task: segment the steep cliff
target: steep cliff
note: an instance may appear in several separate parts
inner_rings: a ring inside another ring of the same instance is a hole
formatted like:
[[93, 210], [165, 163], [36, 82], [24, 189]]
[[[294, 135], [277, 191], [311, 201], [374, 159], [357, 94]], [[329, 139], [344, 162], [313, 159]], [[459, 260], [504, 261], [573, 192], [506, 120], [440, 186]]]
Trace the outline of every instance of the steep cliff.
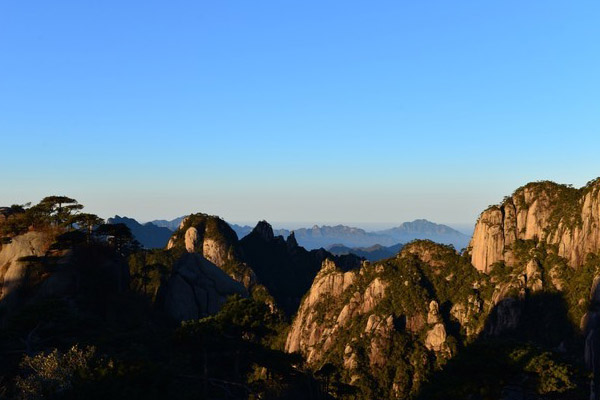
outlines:
[[471, 259], [474, 266], [480, 271], [489, 272], [494, 263], [501, 262], [511, 265], [515, 264], [514, 244], [520, 240], [539, 240], [556, 246], [558, 255], [568, 260], [569, 265], [574, 268], [581, 267], [589, 253], [597, 253], [600, 249], [600, 179], [596, 179], [580, 189], [547, 181], [531, 183], [519, 188], [499, 205], [493, 206], [484, 211], [479, 218], [470, 245]]
[[458, 345], [467, 341], [482, 330], [486, 310], [476, 287], [488, 279], [476, 271], [467, 260], [450, 247], [427, 241], [416, 241], [406, 246], [397, 257], [371, 264], [366, 262], [358, 268], [347, 270], [340, 268], [331, 260], [324, 261], [292, 324], [286, 340], [286, 352], [301, 352], [314, 368], [329, 362], [339, 365], [345, 380], [378, 398], [402, 398], [417, 393], [429, 370], [437, 363], [443, 363], [456, 352]]
[[225, 221], [218, 217], [197, 213], [184, 218], [181, 222], [179, 228], [174, 232], [167, 245], [167, 249], [184, 250], [189, 253], [198, 253], [224, 271], [247, 288], [251, 288], [256, 285], [256, 277], [253, 270], [244, 263], [242, 257], [237, 236], [233, 230]]
[[17, 291], [27, 284], [27, 278], [30, 266], [28, 259], [39, 257], [44, 255], [54, 241], [53, 234], [42, 232], [27, 232], [27, 233], [11, 238], [9, 243], [0, 245], [0, 300], [6, 306], [9, 298], [15, 296]]

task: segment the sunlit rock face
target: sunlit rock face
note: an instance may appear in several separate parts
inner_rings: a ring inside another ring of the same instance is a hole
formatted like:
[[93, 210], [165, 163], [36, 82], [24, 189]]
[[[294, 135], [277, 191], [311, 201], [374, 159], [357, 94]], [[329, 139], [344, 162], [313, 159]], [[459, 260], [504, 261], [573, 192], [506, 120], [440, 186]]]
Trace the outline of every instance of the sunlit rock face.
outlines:
[[21, 287], [24, 283], [27, 271], [27, 262], [23, 259], [33, 256], [38, 257], [44, 255], [52, 242], [53, 238], [47, 233], [34, 231], [13, 237], [9, 243], [3, 244], [0, 250], [0, 277], [1, 285], [0, 300], [4, 300]]
[[218, 217], [204, 214], [192, 214], [182, 220], [178, 229], [174, 232], [167, 245], [167, 249], [183, 249], [189, 253], [199, 254], [225, 272], [232, 278], [241, 283], [248, 289], [252, 288], [257, 282], [254, 272], [244, 263], [236, 233], [225, 221]]
[[480, 271], [488, 272], [494, 263], [502, 261], [509, 265], [515, 262], [512, 246], [517, 240], [537, 239], [557, 246], [559, 256], [566, 258], [571, 266], [575, 268], [583, 264], [588, 253], [597, 253], [600, 249], [600, 180], [594, 180], [580, 190], [550, 182], [531, 183], [517, 190], [513, 195], [506, 198], [502, 204], [490, 207], [480, 215], [470, 245], [472, 263]]

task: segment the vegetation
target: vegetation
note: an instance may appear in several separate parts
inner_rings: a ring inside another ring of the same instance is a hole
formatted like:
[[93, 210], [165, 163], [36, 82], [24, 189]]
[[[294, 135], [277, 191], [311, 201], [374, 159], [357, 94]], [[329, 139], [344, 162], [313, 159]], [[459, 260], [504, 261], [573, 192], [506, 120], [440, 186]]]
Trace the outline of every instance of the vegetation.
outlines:
[[[0, 397], [27, 399], [163, 398], [268, 399], [499, 399], [512, 390], [531, 397], [583, 399], [589, 376], [583, 371], [581, 322], [590, 305], [589, 293], [595, 278], [600, 275], [600, 256], [591, 253], [582, 267], [575, 271], [558, 253], [558, 248], [539, 239], [515, 241], [510, 250], [515, 262], [495, 264], [487, 276], [472, 267], [468, 253], [458, 254], [453, 247], [422, 240], [407, 244], [398, 256], [352, 269], [352, 260], [331, 274], [352, 270], [354, 281], [340, 296], [325, 292], [313, 308], [320, 329], [334, 332], [328, 342], [320, 341], [314, 348], [320, 355], [308, 365], [301, 355], [282, 352], [291, 317], [328, 254], [323, 251], [308, 252], [277, 237], [267, 241], [251, 235], [240, 241], [221, 219], [203, 214], [191, 215], [174, 235], [170, 250], [143, 250], [124, 224], [105, 225], [99, 217], [82, 212], [83, 205], [65, 196], [49, 196], [36, 205], [15, 205], [1, 211], [0, 235], [6, 244], [19, 234], [42, 231], [52, 240], [45, 255], [20, 258], [24, 281], [13, 304], [3, 298], [0, 305], [0, 356]], [[163, 296], [179, 259], [186, 252], [184, 233], [190, 227], [224, 246], [222, 269], [249, 287], [252, 297], [231, 296], [217, 314], [178, 324], [165, 313]], [[595, 188], [576, 189], [541, 181], [518, 190], [509, 200], [526, 208], [524, 189], [533, 190], [554, 208], [550, 224], [578, 224], [574, 218], [582, 193]], [[343, 309], [354, 302], [362, 309], [368, 292], [377, 280], [386, 294], [372, 303], [367, 311], [356, 309], [342, 326], [338, 318]], [[428, 343], [428, 334], [442, 322], [446, 338], [437, 350]], [[288, 313], [278, 313], [275, 303]]]
[[[237, 297], [231, 298], [216, 315], [177, 326], [162, 310], [162, 291], [170, 278], [175, 264], [185, 250], [177, 246], [173, 249], [146, 251], [137, 246], [128, 229], [122, 224], [105, 225], [94, 215], [80, 213], [81, 207], [71, 199], [54, 196], [39, 206], [16, 206], [10, 209], [10, 215], [0, 225], [8, 243], [14, 236], [30, 231], [48, 232], [51, 242], [45, 255], [20, 260], [26, 270], [25, 283], [18, 294], [20, 300], [11, 307], [0, 307], [0, 320], [4, 328], [0, 332], [0, 352], [4, 361], [0, 364], [0, 397], [27, 399], [127, 399], [200, 398], [327, 399], [330, 384], [324, 385], [327, 374], [318, 377], [304, 368], [301, 356], [282, 353], [282, 336], [287, 327], [285, 321], [267, 305], [268, 292], [255, 291], [262, 301]], [[209, 221], [211, 236], [215, 228]]]

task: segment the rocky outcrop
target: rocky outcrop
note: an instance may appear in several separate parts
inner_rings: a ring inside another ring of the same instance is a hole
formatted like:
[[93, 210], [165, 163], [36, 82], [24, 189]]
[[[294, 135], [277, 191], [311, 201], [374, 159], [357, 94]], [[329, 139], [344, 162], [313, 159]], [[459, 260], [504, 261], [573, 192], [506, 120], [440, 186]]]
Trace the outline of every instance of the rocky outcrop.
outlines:
[[435, 324], [441, 322], [441, 316], [439, 310], [439, 304], [434, 300], [432, 300], [429, 305], [429, 309], [427, 317], [427, 323], [430, 324]]
[[18, 290], [25, 282], [28, 266], [26, 259], [29, 257], [39, 257], [45, 254], [53, 240], [52, 236], [46, 233], [40, 232], [27, 232], [27, 233], [13, 237], [9, 243], [3, 244], [0, 250], [0, 279], [1, 285], [0, 300], [4, 300]]
[[382, 367], [386, 365], [390, 344], [389, 344], [394, 327], [394, 319], [392, 315], [385, 317], [375, 314], [371, 314], [368, 318], [364, 333], [370, 337], [369, 351], [368, 355], [370, 367]]
[[178, 246], [183, 247], [188, 253], [199, 253], [205, 258], [221, 268], [228, 262], [239, 262], [239, 253], [236, 248], [238, 240], [237, 236], [230, 226], [220, 218], [203, 214], [194, 214], [183, 219], [178, 230], [172, 236], [167, 245], [167, 250]]
[[454, 248], [448, 245], [443, 245], [427, 240], [418, 240], [405, 245], [399, 255], [401, 257], [405, 257], [409, 255], [417, 256], [420, 260], [428, 264], [432, 267], [443, 267], [447, 261], [443, 260], [448, 256], [452, 256], [457, 254]]
[[457, 321], [464, 330], [466, 337], [472, 337], [480, 333], [480, 332], [483, 327], [478, 321], [484, 309], [484, 303], [478, 296], [470, 295], [466, 302], [454, 304], [450, 310], [450, 314], [453, 319]]
[[182, 321], [201, 318], [216, 313], [229, 295], [238, 294], [244, 296], [248, 295], [247, 291], [240, 283], [236, 282], [210, 261], [195, 252], [183, 256], [175, 265], [171, 276], [167, 284], [165, 298], [165, 309], [175, 320]]
[[447, 347], [446, 342], [447, 335], [446, 330], [444, 324], [440, 322], [435, 324], [426, 334], [425, 345], [428, 349], [437, 352], [441, 352], [446, 351]]
[[[344, 305], [341, 311], [336, 312], [334, 308], [328, 309], [328, 304], [332, 305], [344, 293], [348, 290], [355, 281], [357, 276], [357, 271], [345, 272], [339, 269], [332, 260], [328, 259], [322, 262], [322, 267], [315, 279], [295, 318], [287, 338], [285, 348], [289, 352], [301, 352], [305, 354], [309, 362], [320, 358], [327, 347], [333, 343], [332, 339], [327, 340], [332, 334], [347, 323], [351, 318], [362, 310], [365, 298], [361, 293], [354, 293], [348, 304]], [[321, 323], [324, 318], [335, 322], [329, 327]], [[326, 347], [316, 352], [317, 345]], [[373, 304], [374, 300], [369, 298], [369, 303]], [[382, 289], [378, 287], [376, 291]]]
[[527, 288], [532, 292], [538, 292], [543, 289], [542, 270], [540, 266], [539, 261], [534, 258], [527, 263], [525, 271], [526, 283]]
[[204, 214], [192, 214], [181, 221], [178, 230], [174, 232], [167, 245], [167, 249], [183, 249], [188, 253], [197, 253], [224, 271], [233, 279], [243, 284], [248, 290], [256, 285], [257, 281], [254, 271], [243, 262], [237, 236], [231, 227], [223, 220], [217, 217]]
[[494, 263], [502, 261], [510, 266], [516, 261], [512, 247], [515, 241], [532, 239], [544, 241], [557, 247], [558, 255], [567, 259], [570, 265], [575, 268], [581, 266], [589, 253], [597, 253], [600, 249], [600, 178], [580, 189], [575, 189], [571, 187], [550, 182], [531, 183], [517, 190], [500, 205], [491, 207], [482, 213], [476, 225], [470, 246], [472, 264], [480, 271], [488, 272]]
[[[375, 278], [362, 290], [352, 290], [360, 273], [357, 269], [345, 272], [337, 267], [333, 261], [325, 260], [298, 312], [288, 335], [285, 348], [289, 352], [300, 352], [305, 354], [308, 362], [317, 362], [335, 342], [337, 333], [353, 321], [356, 317], [370, 313], [384, 297], [388, 284], [379, 277]], [[387, 336], [382, 333], [383, 326], [379, 320], [371, 319], [371, 324], [367, 323], [367, 330], [372, 333], [377, 330], [380, 342]], [[374, 348], [373, 352], [375, 359], [382, 352]], [[348, 299], [346, 303], [339, 302], [344, 296]], [[394, 321], [392, 317], [390, 324]]]

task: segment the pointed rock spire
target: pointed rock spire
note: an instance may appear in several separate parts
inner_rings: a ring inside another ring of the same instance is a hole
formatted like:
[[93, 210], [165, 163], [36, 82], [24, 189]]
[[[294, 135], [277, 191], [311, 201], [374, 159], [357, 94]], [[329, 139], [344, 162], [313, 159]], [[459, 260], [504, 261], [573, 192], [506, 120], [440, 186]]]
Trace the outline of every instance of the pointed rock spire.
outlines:
[[286, 242], [288, 249], [293, 249], [297, 247], [298, 247], [298, 243], [295, 237], [295, 234], [293, 230], [289, 235], [286, 241]]
[[271, 225], [267, 222], [263, 220], [259, 221], [255, 228], [254, 228], [252, 232], [255, 236], [256, 235], [266, 241], [270, 241], [273, 240], [274, 236], [273, 230]]

